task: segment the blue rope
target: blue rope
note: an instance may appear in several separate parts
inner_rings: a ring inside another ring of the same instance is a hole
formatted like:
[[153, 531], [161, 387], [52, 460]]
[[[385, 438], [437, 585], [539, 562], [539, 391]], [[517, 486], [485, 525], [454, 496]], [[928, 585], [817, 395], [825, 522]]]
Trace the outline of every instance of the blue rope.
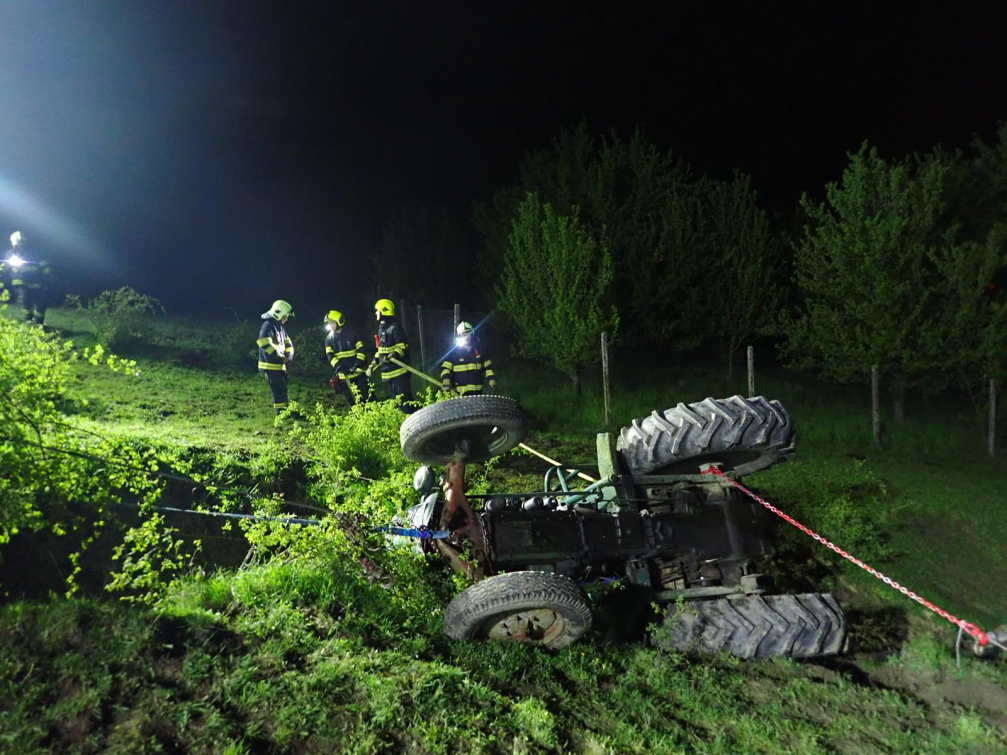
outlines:
[[[296, 517], [274, 517], [226, 512], [206, 511], [160, 506], [152, 506], [151, 509], [155, 511], [212, 516], [241, 519], [256, 521], [263, 521], [303, 525], [320, 525], [322, 520]], [[424, 526], [417, 528], [408, 528], [393, 526], [374, 527], [375, 532], [387, 532], [393, 535], [422, 539], [447, 539], [452, 534], [448, 531], [436, 531]], [[116, 505], [140, 508], [137, 504], [122, 503]]]
[[406, 528], [393, 526], [377, 527], [375, 531], [381, 531], [396, 535], [407, 537], [422, 539], [447, 539], [452, 534], [448, 531], [434, 531], [424, 526], [417, 528]]

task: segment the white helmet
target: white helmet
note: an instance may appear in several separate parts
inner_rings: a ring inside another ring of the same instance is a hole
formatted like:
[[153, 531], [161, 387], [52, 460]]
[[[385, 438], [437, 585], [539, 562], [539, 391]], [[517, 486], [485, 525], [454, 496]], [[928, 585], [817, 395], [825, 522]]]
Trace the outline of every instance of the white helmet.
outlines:
[[456, 330], [456, 334], [459, 336], [463, 336], [473, 331], [473, 326], [469, 322], [463, 321], [457, 325]]
[[20, 231], [16, 231], [10, 235], [11, 247], [16, 247], [19, 245], [24, 243], [24, 238]]
[[275, 300], [268, 312], [261, 314], [261, 319], [272, 318], [278, 320], [285, 316], [290, 317], [295, 316], [292, 307], [286, 300]]

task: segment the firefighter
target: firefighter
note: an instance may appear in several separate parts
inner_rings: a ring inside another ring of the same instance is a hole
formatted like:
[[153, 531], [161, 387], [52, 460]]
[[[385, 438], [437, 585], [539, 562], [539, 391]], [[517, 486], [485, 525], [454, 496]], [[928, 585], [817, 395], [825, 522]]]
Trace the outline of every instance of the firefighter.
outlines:
[[49, 265], [45, 262], [35, 259], [25, 249], [25, 240], [21, 231], [16, 231], [10, 236], [11, 248], [5, 256], [2, 265], [5, 285], [9, 286], [13, 302], [23, 310], [25, 322], [44, 325], [46, 306], [46, 285], [51, 272]]
[[395, 307], [390, 299], [380, 299], [375, 304], [375, 317], [379, 324], [376, 338], [377, 352], [366, 373], [369, 378], [376, 369], [379, 373], [390, 398], [399, 401], [400, 408], [405, 414], [413, 411], [403, 402], [409, 402], [413, 399], [409, 372], [406, 368], [389, 360], [393, 358], [405, 364], [410, 362], [409, 349], [404, 330], [395, 318]]
[[263, 373], [271, 391], [274, 412], [277, 416], [288, 406], [287, 378], [287, 366], [294, 358], [294, 345], [283, 326], [294, 313], [290, 304], [283, 300], [276, 300], [268, 311], [262, 314], [263, 323], [257, 340], [258, 350], [258, 370]]
[[323, 321], [328, 331], [325, 340], [326, 357], [336, 374], [334, 381], [350, 406], [358, 402], [366, 402], [369, 398], [369, 384], [365, 373], [366, 361], [362, 344], [353, 330], [345, 325], [344, 315], [336, 310], [330, 310]]
[[481, 395], [484, 391], [484, 383], [492, 391], [497, 385], [491, 361], [479, 339], [475, 335], [471, 324], [463, 321], [459, 323], [456, 329], [455, 346], [448, 354], [441, 366], [441, 376], [442, 386], [445, 391], [453, 390], [462, 395]]

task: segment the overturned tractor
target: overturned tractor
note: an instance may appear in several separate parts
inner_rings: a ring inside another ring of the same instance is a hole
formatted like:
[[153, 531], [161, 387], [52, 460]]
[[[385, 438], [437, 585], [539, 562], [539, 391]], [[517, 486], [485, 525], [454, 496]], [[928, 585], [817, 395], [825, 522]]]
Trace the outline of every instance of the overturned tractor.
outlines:
[[430, 537], [421, 540], [426, 551], [437, 551], [452, 567], [475, 582], [451, 601], [444, 617], [445, 633], [456, 639], [497, 639], [528, 642], [552, 649], [563, 648], [591, 631], [594, 611], [583, 588], [594, 584], [613, 584], [636, 595], [641, 605], [663, 605], [662, 621], [650, 639], [660, 647], [683, 651], [728, 652], [742, 658], [827, 656], [844, 650], [847, 624], [836, 600], [829, 594], [770, 594], [771, 582], [758, 572], [758, 559], [771, 551], [762, 510], [721, 477], [703, 473], [715, 469], [734, 479], [768, 468], [794, 453], [794, 424], [777, 400], [735, 397], [677, 406], [633, 422], [614, 438], [608, 433], [597, 435], [597, 480], [578, 490], [572, 483], [583, 471], [560, 465], [549, 468], [540, 491], [473, 496], [465, 491], [465, 466], [509, 451], [520, 443], [527, 429], [524, 414], [513, 400], [496, 396], [472, 396], [439, 402], [408, 417], [399, 431], [403, 453], [416, 462], [444, 467], [441, 490], [435, 490], [435, 476], [427, 466], [418, 470], [415, 485], [423, 501], [409, 510], [410, 525]]

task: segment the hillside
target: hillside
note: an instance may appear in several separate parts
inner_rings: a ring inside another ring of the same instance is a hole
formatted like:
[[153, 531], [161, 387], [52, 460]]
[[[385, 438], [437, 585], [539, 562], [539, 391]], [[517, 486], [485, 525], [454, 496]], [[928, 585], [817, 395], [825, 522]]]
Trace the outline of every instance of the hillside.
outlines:
[[[76, 753], [544, 752], [625, 753], [1007, 752], [1007, 661], [954, 654], [956, 628], [781, 523], [772, 569], [783, 586], [835, 593], [847, 614], [852, 636], [847, 654], [822, 661], [753, 661], [659, 652], [642, 639], [597, 635], [554, 654], [519, 644], [455, 644], [441, 633], [442, 609], [461, 586], [445, 570], [403, 551], [378, 553], [348, 540], [330, 511], [353, 515], [361, 526], [386, 524], [417, 498], [409, 485], [415, 467], [397, 451], [398, 413], [387, 406], [350, 414], [331, 391], [316, 329], [293, 330], [301, 354], [291, 376], [291, 394], [302, 416], [274, 427], [267, 389], [248, 354], [256, 323], [157, 317], [120, 355], [136, 360], [135, 369], [116, 372], [78, 360], [61, 412], [74, 430], [158, 452], [162, 508], [318, 518], [319, 527], [165, 513], [175, 537], [135, 549], [133, 581], [115, 595], [100, 588], [118, 563], [109, 559], [120, 529], [114, 525], [84, 554], [78, 595], [61, 598], [58, 576], [69, 573], [73, 534], [22, 533], [0, 549], [5, 604], [0, 609], [0, 751]], [[890, 425], [884, 453], [870, 445], [869, 395], [771, 371], [758, 376], [758, 392], [784, 403], [798, 427], [796, 458], [745, 480], [775, 505], [948, 611], [988, 630], [1007, 621], [1002, 589], [1007, 577], [1000, 546], [1007, 534], [1007, 471], [984, 455], [982, 422], [962, 398], [910, 402], [904, 426]], [[602, 420], [598, 387], [589, 376], [580, 399], [569, 394], [567, 382], [532, 364], [500, 359], [501, 392], [518, 400], [532, 419], [531, 445], [564, 462], [590, 464]], [[731, 382], [696, 359], [654, 366], [644, 375], [617, 370], [614, 410], [617, 427], [659, 408], [743, 391], [743, 375]], [[478, 491], [536, 489], [546, 466], [529, 455], [513, 453], [472, 475]], [[48, 322], [81, 349], [93, 330], [79, 313], [52, 310]], [[130, 526], [150, 513], [122, 491], [119, 513]], [[357, 561], [363, 551], [392, 579], [376, 580]], [[165, 565], [176, 543], [185, 556]], [[204, 540], [201, 552], [188, 556], [194, 539]]]

